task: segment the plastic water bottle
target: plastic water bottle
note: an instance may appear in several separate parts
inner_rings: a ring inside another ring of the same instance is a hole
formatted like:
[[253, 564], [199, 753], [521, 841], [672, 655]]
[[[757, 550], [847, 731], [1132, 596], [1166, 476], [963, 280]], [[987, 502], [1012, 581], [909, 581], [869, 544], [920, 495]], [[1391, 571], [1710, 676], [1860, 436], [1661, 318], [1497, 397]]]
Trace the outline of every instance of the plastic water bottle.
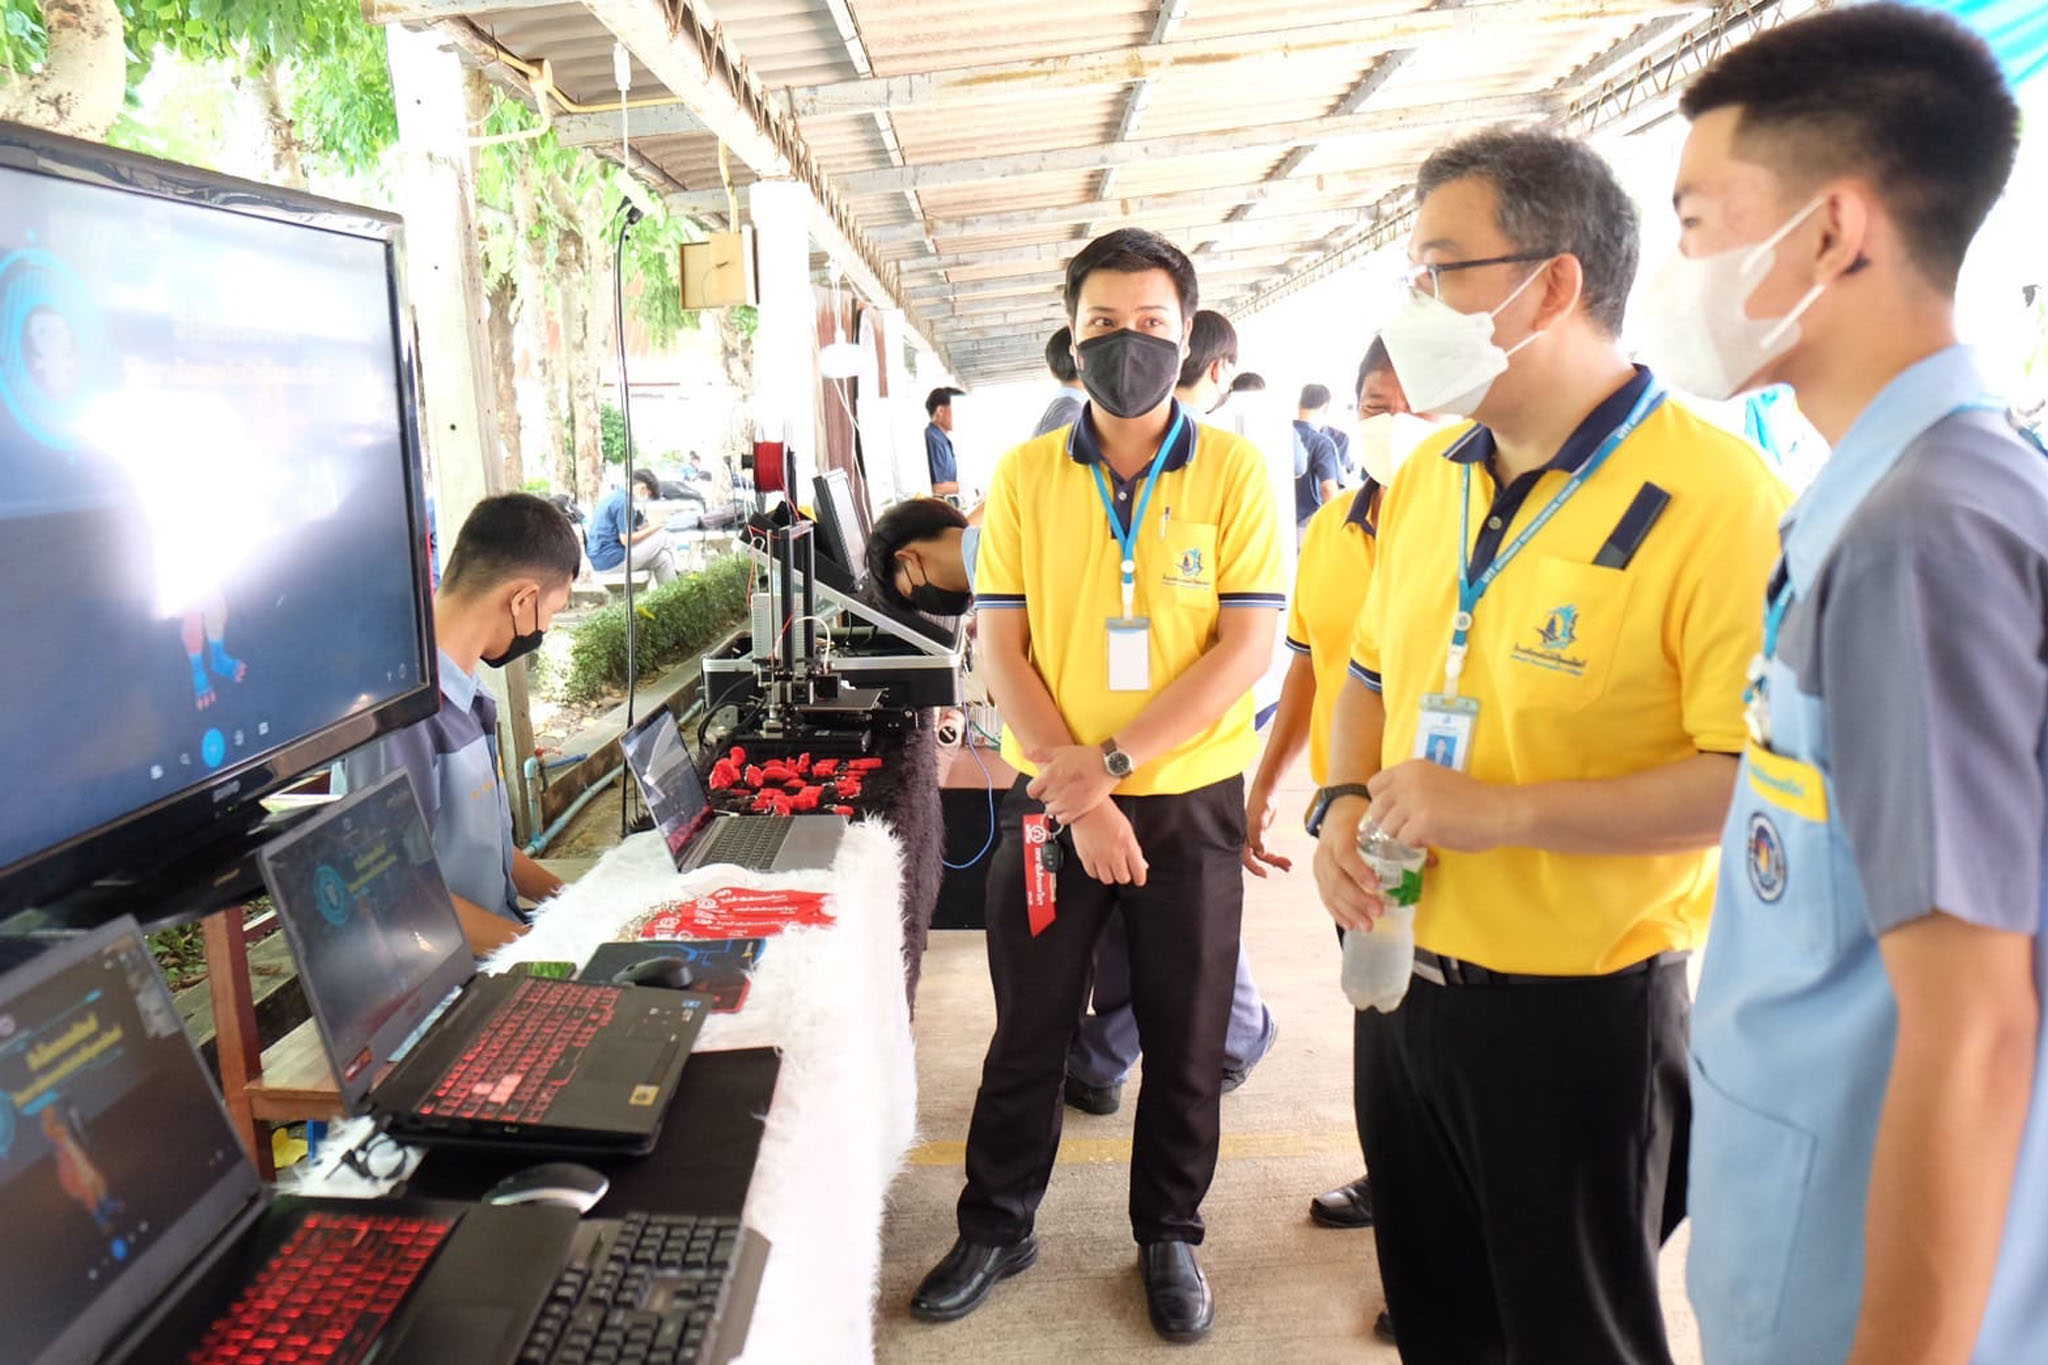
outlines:
[[1385, 910], [1370, 931], [1351, 930], [1345, 933], [1341, 984], [1354, 1009], [1392, 1012], [1404, 999], [1412, 975], [1414, 958], [1413, 923], [1421, 890], [1426, 851], [1414, 849], [1386, 836], [1370, 819], [1359, 829], [1358, 851], [1377, 877]]

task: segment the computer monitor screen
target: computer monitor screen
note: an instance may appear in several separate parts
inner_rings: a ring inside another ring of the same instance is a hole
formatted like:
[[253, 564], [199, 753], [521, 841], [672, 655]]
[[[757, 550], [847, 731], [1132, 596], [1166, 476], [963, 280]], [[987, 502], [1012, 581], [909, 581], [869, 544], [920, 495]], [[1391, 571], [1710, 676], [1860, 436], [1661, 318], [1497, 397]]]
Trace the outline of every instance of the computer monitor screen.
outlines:
[[400, 770], [346, 800], [325, 808], [297, 830], [266, 847], [260, 856], [264, 876], [292, 944], [304, 987], [341, 1087], [344, 1104], [353, 1112], [399, 1048], [440, 1001], [474, 973], [474, 959], [434, 855], [430, 833], [406, 772]]
[[71, 144], [0, 132], [0, 306], [0, 639], [6, 640], [6, 724], [0, 727], [0, 768], [17, 776], [0, 788], [0, 880], [142, 813], [183, 804], [184, 828], [161, 832], [163, 844], [391, 725], [393, 705], [432, 710], [433, 682], [420, 490], [388, 224], [360, 214], [285, 213], [289, 198], [107, 151], [96, 175], [65, 159]]
[[260, 1195], [255, 1174], [200, 1066], [173, 1002], [131, 920], [55, 950], [0, 979], [0, 1267], [1, 1363], [96, 1360], [104, 1346], [157, 1301], [214, 1238]]
[[814, 480], [816, 517], [823, 532], [823, 549], [857, 576], [863, 572], [869, 522], [858, 505], [849, 476], [844, 470], [831, 470], [817, 475]]
[[673, 857], [679, 857], [710, 812], [709, 798], [672, 714], [659, 710], [628, 733], [622, 744], [644, 801]]

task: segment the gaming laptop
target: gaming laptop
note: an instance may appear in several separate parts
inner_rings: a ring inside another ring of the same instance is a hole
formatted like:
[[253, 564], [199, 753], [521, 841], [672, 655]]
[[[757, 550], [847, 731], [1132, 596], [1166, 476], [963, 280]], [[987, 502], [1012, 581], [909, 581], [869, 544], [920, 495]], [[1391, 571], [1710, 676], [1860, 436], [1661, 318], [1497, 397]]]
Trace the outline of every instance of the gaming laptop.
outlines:
[[848, 821], [841, 815], [719, 815], [712, 810], [708, 791], [684, 744], [676, 721], [666, 710], [658, 709], [628, 732], [621, 743], [629, 766], [680, 873], [711, 865], [733, 865], [747, 870], [779, 872], [830, 868], [845, 834]]

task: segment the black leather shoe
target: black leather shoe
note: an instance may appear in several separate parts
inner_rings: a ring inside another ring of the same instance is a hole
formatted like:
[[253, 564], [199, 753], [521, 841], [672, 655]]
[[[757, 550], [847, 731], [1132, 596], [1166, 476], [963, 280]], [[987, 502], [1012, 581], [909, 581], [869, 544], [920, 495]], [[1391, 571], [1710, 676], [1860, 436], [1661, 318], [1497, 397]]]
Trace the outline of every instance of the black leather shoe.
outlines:
[[1196, 1258], [1193, 1246], [1183, 1242], [1159, 1242], [1141, 1246], [1141, 1265], [1151, 1321], [1157, 1334], [1169, 1342], [1182, 1344], [1197, 1342], [1207, 1335], [1214, 1321], [1214, 1300]]
[[1004, 1246], [992, 1246], [959, 1239], [940, 1263], [923, 1280], [909, 1301], [912, 1316], [927, 1322], [944, 1323], [959, 1320], [978, 1308], [1000, 1281], [1031, 1267], [1040, 1252], [1035, 1236], [1028, 1235], [1020, 1241]]
[[1374, 1219], [1370, 1177], [1362, 1176], [1355, 1181], [1312, 1198], [1310, 1205], [1311, 1221], [1326, 1228], [1359, 1229], [1372, 1227]]
[[1065, 1104], [1093, 1116], [1107, 1116], [1116, 1113], [1120, 1106], [1123, 1086], [1121, 1082], [1105, 1087], [1090, 1086], [1070, 1074], [1065, 1078], [1064, 1089]]
[[1373, 1334], [1379, 1341], [1391, 1345], [1397, 1345], [1397, 1339], [1392, 1318], [1388, 1309], [1382, 1308], [1377, 1316], [1373, 1328]]

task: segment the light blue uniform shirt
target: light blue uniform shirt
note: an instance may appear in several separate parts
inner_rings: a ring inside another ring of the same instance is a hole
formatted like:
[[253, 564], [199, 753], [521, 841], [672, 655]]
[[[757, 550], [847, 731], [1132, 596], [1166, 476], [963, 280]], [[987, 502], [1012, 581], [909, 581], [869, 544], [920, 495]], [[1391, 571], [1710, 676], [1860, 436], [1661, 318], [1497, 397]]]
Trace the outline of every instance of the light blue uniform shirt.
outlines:
[[963, 529], [961, 543], [963, 561], [970, 592], [974, 590], [976, 575], [976, 568], [981, 528], [971, 525]]
[[[1897, 1003], [1878, 948], [1879, 936], [1938, 910], [1974, 924], [2033, 936], [2037, 980], [2048, 979], [2043, 893], [2048, 819], [2048, 460], [1984, 403], [1985, 386], [1966, 351], [1955, 347], [1902, 372], [1857, 420], [1788, 518], [1766, 629], [1767, 658], [1726, 831], [1716, 907], [1695, 1014], [1688, 1282], [1709, 1365], [1838, 1365], [1848, 1354], [1863, 1298], [1865, 1228], [1873, 1155], [1896, 1039]], [[2048, 1360], [2048, 1031], [2044, 1031], [1996, 1278], [1973, 1360], [1981, 1365]]]

